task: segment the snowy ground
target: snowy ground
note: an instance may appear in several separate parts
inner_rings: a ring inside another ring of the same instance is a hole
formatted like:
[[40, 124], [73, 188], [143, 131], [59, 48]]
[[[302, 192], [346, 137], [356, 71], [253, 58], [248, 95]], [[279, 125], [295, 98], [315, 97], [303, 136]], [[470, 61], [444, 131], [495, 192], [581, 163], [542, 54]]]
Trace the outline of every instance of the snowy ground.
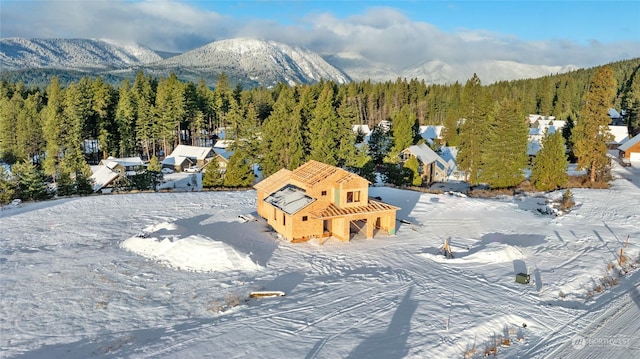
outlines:
[[[561, 197], [561, 192], [496, 199], [474, 199], [448, 195], [437, 195], [374, 187], [370, 194], [402, 208], [397, 217], [412, 224], [398, 222], [396, 236], [380, 233], [371, 241], [359, 235], [347, 244], [331, 240], [322, 245], [313, 242], [293, 244], [279, 240], [255, 214], [255, 192], [187, 192], [91, 196], [6, 207], [0, 213], [0, 358], [88, 358], [93, 356], [132, 358], [454, 358], [481, 357], [495, 346], [499, 356], [547, 358], [640, 358], [640, 271], [636, 269], [640, 251], [640, 174], [637, 167], [614, 167], [616, 179], [608, 190], [573, 190], [577, 205], [571, 212], [557, 217], [538, 214], [535, 209], [545, 206], [545, 199]], [[250, 292], [260, 290], [285, 291], [284, 297], [249, 299]], [[448, 237], [456, 258], [447, 259], [436, 252]], [[530, 285], [514, 282], [517, 272], [530, 272]], [[623, 248], [627, 273], [620, 277], [619, 252]]]

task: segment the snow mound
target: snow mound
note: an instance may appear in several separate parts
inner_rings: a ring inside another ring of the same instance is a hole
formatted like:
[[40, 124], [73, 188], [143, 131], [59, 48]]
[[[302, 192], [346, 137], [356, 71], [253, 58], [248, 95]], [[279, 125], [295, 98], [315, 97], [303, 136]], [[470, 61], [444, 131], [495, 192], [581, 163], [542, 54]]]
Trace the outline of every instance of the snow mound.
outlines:
[[153, 237], [145, 237], [137, 236], [129, 238], [122, 243], [120, 247], [150, 259], [165, 263], [171, 267], [183, 270], [202, 272], [247, 271], [254, 271], [260, 268], [249, 256], [239, 253], [229, 245], [200, 235], [193, 235], [183, 238], [167, 238], [161, 239]]

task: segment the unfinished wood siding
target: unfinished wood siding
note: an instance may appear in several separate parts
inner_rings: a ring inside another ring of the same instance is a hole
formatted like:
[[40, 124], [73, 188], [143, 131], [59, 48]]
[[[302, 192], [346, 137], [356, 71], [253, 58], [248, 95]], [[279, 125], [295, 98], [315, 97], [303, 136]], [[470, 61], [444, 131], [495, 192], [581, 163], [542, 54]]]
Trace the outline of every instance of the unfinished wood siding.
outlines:
[[295, 224], [292, 228], [292, 239], [310, 238], [314, 237], [318, 238], [322, 236], [323, 232], [323, 220], [315, 218], [305, 211], [302, 211], [292, 216], [292, 222]]
[[368, 181], [365, 179], [353, 176], [345, 179], [345, 180], [338, 183], [339, 197], [339, 202], [334, 202], [337, 206], [341, 208], [356, 207], [366, 205], [368, 201]]
[[267, 211], [267, 216], [266, 218], [268, 223], [275, 231], [279, 233], [284, 237], [290, 240], [293, 239], [293, 221], [290, 215], [275, 207], [268, 205], [269, 209]]

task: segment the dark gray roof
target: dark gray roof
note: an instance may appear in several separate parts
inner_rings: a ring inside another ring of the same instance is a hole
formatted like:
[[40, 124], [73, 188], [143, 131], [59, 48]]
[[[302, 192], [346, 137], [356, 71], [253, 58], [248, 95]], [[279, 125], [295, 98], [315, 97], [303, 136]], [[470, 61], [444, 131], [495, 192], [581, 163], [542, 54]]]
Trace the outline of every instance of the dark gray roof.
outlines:
[[265, 202], [269, 203], [274, 206], [291, 215], [296, 213], [316, 200], [311, 197], [307, 196], [305, 190], [290, 184], [283, 187], [265, 198]]

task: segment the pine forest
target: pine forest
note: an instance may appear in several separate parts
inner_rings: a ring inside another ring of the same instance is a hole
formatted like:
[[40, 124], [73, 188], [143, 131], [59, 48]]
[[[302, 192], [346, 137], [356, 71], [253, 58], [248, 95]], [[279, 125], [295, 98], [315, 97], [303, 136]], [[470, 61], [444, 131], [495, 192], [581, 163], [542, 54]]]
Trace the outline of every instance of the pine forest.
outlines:
[[[159, 161], [178, 145], [212, 146], [220, 129], [225, 129], [225, 138], [232, 141], [233, 155], [223, 178], [215, 178], [217, 170], [205, 175], [205, 187], [249, 187], [252, 183], [251, 164], [259, 164], [265, 177], [283, 168], [293, 169], [311, 159], [342, 167], [373, 181], [376, 172], [384, 175], [387, 182], [397, 185], [420, 185], [415, 165], [408, 160], [403, 167], [399, 160], [399, 153], [407, 147], [425, 141], [416, 133], [421, 125], [443, 125], [443, 141], [432, 145], [436, 152], [441, 145], [457, 147], [457, 165], [471, 186], [485, 185], [491, 188], [513, 188], [523, 183], [525, 170], [531, 170], [531, 184], [543, 191], [567, 186], [566, 167], [570, 160], [586, 170], [589, 182], [606, 180], [609, 108], [620, 111], [631, 136], [640, 133], [640, 58], [541, 78], [485, 84], [475, 75], [464, 84], [428, 85], [423, 81], [402, 79], [382, 83], [354, 82], [341, 85], [328, 81], [292, 87], [280, 84], [272, 88], [245, 88], [231, 83], [225, 74], [219, 74], [215, 87], [208, 87], [203, 79], [197, 83], [182, 81], [174, 74], [164, 78], [154, 78], [140, 71], [134, 79], [111, 85], [99, 77], [87, 77], [63, 85], [55, 76], [45, 88], [28, 87], [21, 83], [0, 82], [0, 162], [11, 165], [11, 177], [5, 168], [0, 175], [0, 202], [6, 203], [14, 198], [41, 199], [53, 195], [50, 184], [54, 183], [56, 195], [91, 194], [91, 166], [108, 157], [140, 157], [149, 163], [150, 182], [160, 174]], [[528, 114], [552, 116], [569, 124], [561, 135], [547, 136], [543, 141], [543, 149], [534, 160], [527, 155]], [[364, 145], [362, 133], [353, 132], [353, 125], [367, 125], [372, 131], [369, 142]]]

